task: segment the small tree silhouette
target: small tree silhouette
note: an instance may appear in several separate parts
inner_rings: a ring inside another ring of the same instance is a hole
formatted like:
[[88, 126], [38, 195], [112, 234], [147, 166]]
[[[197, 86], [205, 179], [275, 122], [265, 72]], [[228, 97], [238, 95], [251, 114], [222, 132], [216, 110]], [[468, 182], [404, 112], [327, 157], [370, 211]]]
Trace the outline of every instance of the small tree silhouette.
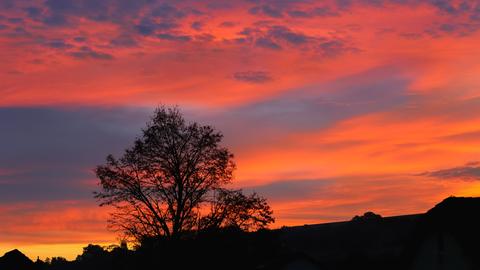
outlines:
[[[246, 230], [266, 226], [273, 221], [272, 212], [265, 200], [257, 195], [245, 196], [239, 191], [227, 191], [222, 187], [231, 182], [235, 165], [232, 154], [227, 148], [220, 146], [223, 135], [209, 126], [202, 126], [196, 123], [187, 123], [177, 108], [158, 107], [141, 136], [135, 140], [134, 146], [126, 150], [123, 156], [117, 159], [110, 155], [106, 158], [106, 164], [97, 167], [95, 171], [100, 181], [101, 191], [94, 193], [101, 205], [112, 205], [115, 209], [109, 221], [111, 228], [123, 231], [127, 236], [139, 240], [148, 237], [164, 236], [168, 238], [178, 238], [186, 232], [200, 229], [199, 223], [208, 224], [208, 227], [216, 226], [237, 225]], [[211, 213], [203, 214], [208, 203], [215, 203]], [[212, 199], [213, 194], [219, 194], [218, 199]]]
[[378, 221], [382, 220], [382, 216], [378, 214], [373, 213], [375, 212], [367, 211], [369, 212], [365, 212], [362, 216], [357, 216], [359, 215], [354, 216], [351, 221], [353, 222], [357, 222], [374, 221]]

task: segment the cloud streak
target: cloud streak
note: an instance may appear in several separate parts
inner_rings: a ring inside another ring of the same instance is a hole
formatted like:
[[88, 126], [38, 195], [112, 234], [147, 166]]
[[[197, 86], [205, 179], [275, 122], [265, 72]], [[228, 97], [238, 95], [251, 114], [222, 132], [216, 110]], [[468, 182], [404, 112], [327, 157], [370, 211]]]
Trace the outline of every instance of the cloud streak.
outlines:
[[429, 171], [418, 175], [431, 177], [443, 180], [457, 179], [464, 180], [480, 180], [480, 167], [478, 162], [471, 162], [463, 166], [453, 167], [454, 168], [443, 169], [435, 171]]
[[0, 120], [3, 132], [0, 136], [0, 147], [2, 151], [0, 158], [0, 164], [8, 169], [6, 174], [0, 174], [0, 203], [25, 202], [73, 199], [91, 199], [91, 193], [94, 186], [89, 185], [95, 178], [92, 170], [96, 165], [101, 163], [108, 153], [118, 153], [130, 144], [140, 129], [141, 123], [147, 121], [147, 111], [122, 109], [111, 110], [98, 108], [62, 109], [40, 108], [0, 108]]
[[265, 83], [270, 81], [273, 79], [271, 75], [267, 72], [261, 71], [247, 71], [243, 72], [237, 72], [233, 74], [234, 79], [245, 82], [250, 83]]

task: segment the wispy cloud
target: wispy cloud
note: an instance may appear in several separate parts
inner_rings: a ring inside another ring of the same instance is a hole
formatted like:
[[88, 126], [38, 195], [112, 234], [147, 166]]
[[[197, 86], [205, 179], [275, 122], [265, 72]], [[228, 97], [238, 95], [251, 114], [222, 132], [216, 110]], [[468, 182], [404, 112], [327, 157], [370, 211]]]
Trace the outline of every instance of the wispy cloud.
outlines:
[[455, 179], [466, 180], [480, 180], [480, 162], [470, 162], [462, 166], [450, 168], [433, 171], [430, 171], [419, 174], [421, 176], [426, 176], [440, 179], [445, 180]]
[[234, 79], [245, 82], [250, 83], [265, 83], [270, 81], [273, 79], [271, 75], [267, 72], [263, 71], [245, 71], [241, 72], [237, 72], [233, 74]]

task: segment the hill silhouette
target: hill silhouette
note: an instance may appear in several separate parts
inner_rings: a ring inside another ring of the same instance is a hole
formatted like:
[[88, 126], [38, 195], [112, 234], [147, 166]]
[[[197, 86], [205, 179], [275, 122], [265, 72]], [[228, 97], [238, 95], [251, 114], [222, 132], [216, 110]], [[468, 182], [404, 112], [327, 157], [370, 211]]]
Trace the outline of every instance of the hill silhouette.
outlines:
[[194, 268], [219, 269], [380, 269], [456, 269], [480, 269], [480, 260], [477, 254], [480, 241], [480, 222], [477, 217], [480, 209], [480, 198], [461, 198], [451, 197], [444, 200], [424, 214], [419, 214], [391, 217], [382, 217], [372, 212], [368, 212], [361, 216], [356, 216], [350, 221], [289, 227], [273, 230], [261, 230], [257, 232], [249, 233], [233, 228], [200, 232], [191, 238], [175, 241], [159, 238], [145, 239], [137, 249], [133, 251], [120, 247], [107, 250], [99, 246], [89, 245], [76, 260], [70, 262], [57, 258], [47, 263], [37, 261], [33, 262], [17, 250], [6, 253], [0, 260], [0, 270], [19, 269], [144, 269], [190, 269]]

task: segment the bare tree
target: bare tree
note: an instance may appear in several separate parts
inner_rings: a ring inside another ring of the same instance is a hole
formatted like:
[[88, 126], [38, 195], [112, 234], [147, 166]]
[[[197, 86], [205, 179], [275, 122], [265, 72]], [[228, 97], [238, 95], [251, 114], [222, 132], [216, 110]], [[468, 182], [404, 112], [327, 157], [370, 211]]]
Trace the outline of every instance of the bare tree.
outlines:
[[187, 231], [198, 229], [199, 220], [203, 219], [201, 214], [203, 205], [210, 201], [214, 190], [220, 190], [225, 185], [231, 182], [235, 164], [233, 160], [233, 155], [227, 148], [220, 146], [223, 135], [209, 126], [202, 126], [195, 123], [187, 123], [177, 108], [159, 107], [143, 132], [141, 137], [137, 138], [133, 147], [127, 149], [122, 157], [117, 159], [110, 155], [106, 158], [106, 164], [97, 167], [95, 171], [100, 181], [101, 191], [94, 193], [101, 205], [112, 205], [115, 209], [109, 221], [111, 228], [122, 231], [128, 236], [139, 240], [145, 237], [158, 236], [177, 238]]
[[237, 227], [245, 231], [256, 230], [264, 228], [269, 224], [274, 222], [273, 213], [265, 198], [260, 197], [257, 193], [253, 193], [248, 196], [242, 193], [242, 190], [236, 190], [218, 189], [211, 203], [211, 212], [200, 220], [200, 227], [203, 229], [225, 227]]

